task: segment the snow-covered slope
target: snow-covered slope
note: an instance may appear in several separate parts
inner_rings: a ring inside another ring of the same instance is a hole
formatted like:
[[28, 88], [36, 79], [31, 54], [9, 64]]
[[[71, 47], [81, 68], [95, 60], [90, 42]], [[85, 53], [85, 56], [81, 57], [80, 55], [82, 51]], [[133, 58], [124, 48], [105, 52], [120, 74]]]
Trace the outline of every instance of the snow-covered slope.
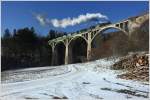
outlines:
[[129, 100], [127, 99], [134, 100], [148, 100], [148, 97], [149, 85], [146, 83], [139, 82], [135, 81], [118, 79], [116, 76], [121, 71], [116, 71], [112, 70], [111, 71], [109, 67], [115, 62], [112, 60], [101, 59], [93, 62], [84, 63], [80, 64], [74, 64], [61, 66], [53, 67], [36, 68], [20, 70], [4, 72], [3, 74], [6, 76], [3, 80], [2, 83], [2, 90], [0, 98], [0, 100], [30, 100], [28, 99], [35, 100], [48, 100], [56, 98], [63, 99], [61, 98], [65, 99], [67, 98], [73, 100], [93, 100], [97, 99], [104, 100]]

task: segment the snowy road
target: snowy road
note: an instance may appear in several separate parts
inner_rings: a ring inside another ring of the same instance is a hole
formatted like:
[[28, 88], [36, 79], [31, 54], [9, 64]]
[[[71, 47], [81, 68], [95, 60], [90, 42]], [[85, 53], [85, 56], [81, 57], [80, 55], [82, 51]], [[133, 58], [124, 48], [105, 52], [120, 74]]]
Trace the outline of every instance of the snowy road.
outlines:
[[14, 71], [15, 72], [7, 72], [3, 73], [6, 75], [9, 73], [9, 77], [5, 77], [2, 82], [2, 90], [0, 98], [0, 100], [47, 100], [59, 98], [60, 99], [82, 100], [93, 100], [97, 99], [104, 100], [112, 100], [112, 98], [115, 100], [148, 100], [148, 97], [149, 85], [141, 82], [139, 82], [128, 80], [124, 80], [116, 78], [116, 76], [120, 71], [109, 70], [111, 69], [109, 67], [113, 64], [113, 60], [109, 60], [101, 59], [103, 60], [99, 60], [92, 62], [80, 64], [74, 64], [62, 66], [57, 67], [50, 70], [50, 68], [49, 67], [41, 68], [37, 68]]

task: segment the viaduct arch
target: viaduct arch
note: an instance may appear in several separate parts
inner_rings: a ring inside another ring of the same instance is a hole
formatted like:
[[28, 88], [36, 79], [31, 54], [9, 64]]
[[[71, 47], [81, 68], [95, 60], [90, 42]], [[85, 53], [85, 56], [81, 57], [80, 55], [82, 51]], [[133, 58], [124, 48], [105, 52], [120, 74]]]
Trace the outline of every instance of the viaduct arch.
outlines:
[[122, 29], [115, 26], [111, 26], [104, 28], [100, 30], [97, 32], [96, 33], [93, 37], [91, 41], [93, 41], [96, 36], [101, 33], [109, 29], [115, 29], [121, 31], [122, 31], [127, 37], [129, 33], [124, 30], [122, 30]]
[[[97, 32], [92, 39], [91, 44], [91, 59], [93, 60], [103, 57], [107, 57], [111, 55], [121, 54], [125, 54], [128, 49], [128, 36], [129, 38], [128, 34], [123, 31], [122, 30], [115, 27], [108, 27], [104, 29]], [[125, 46], [127, 47], [122, 47]], [[103, 49], [104, 48], [106, 49]], [[122, 49], [123, 48], [125, 49]]]
[[54, 61], [54, 65], [60, 65], [65, 64], [64, 57], [65, 59], [65, 47], [66, 49], [64, 42], [63, 41], [59, 41], [59, 43], [58, 41], [54, 48], [54, 59], [53, 57]]
[[69, 53], [68, 53], [70, 61], [68, 62], [71, 63], [75, 63], [82, 62], [82, 60], [86, 58], [87, 50], [86, 52], [87, 48], [87, 41], [82, 37], [78, 36], [78, 37], [72, 39], [69, 44], [68, 46], [69, 48]]

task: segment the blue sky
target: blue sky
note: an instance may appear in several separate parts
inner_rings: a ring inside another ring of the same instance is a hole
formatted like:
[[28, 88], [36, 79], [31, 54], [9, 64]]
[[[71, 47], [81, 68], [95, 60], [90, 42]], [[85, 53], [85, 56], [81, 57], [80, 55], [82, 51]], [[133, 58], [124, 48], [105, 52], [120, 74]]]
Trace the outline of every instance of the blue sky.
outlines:
[[65, 1], [67, 2], [61, 1], [62, 2], [54, 1], [56, 2], [48, 1], [4, 1], [1, 6], [2, 6], [1, 12], [2, 24], [1, 23], [2, 29], [2, 34], [7, 27], [10, 31], [13, 31], [13, 29], [18, 29], [26, 27], [31, 27], [33, 26], [38, 34], [43, 35], [47, 35], [49, 30], [52, 29], [54, 29], [60, 31], [72, 32], [73, 31], [79, 30], [79, 29], [88, 27], [90, 23], [85, 23], [78, 25], [73, 26], [69, 26], [65, 28], [56, 28], [50, 25], [42, 26], [35, 17], [34, 14], [39, 14], [44, 16], [49, 19], [62, 19], [70, 17], [70, 18], [74, 17], [78, 17], [80, 15], [84, 15], [87, 13], [100, 13], [107, 16], [108, 17], [110, 21], [114, 23], [123, 19], [125, 19], [132, 16], [135, 16], [143, 12], [148, 10], [148, 1], [104, 1], [89, 1], [91, 2], [85, 1], [70, 1], [72, 2]]

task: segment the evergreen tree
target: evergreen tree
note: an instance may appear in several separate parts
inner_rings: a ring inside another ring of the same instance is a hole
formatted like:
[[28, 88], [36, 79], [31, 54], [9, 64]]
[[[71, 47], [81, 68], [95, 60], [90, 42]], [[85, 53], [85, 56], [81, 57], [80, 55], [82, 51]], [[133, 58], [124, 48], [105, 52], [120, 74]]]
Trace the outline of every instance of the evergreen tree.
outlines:
[[4, 33], [4, 38], [10, 38], [11, 37], [11, 33], [10, 33], [9, 29], [6, 29]]

